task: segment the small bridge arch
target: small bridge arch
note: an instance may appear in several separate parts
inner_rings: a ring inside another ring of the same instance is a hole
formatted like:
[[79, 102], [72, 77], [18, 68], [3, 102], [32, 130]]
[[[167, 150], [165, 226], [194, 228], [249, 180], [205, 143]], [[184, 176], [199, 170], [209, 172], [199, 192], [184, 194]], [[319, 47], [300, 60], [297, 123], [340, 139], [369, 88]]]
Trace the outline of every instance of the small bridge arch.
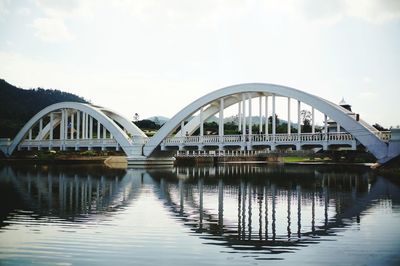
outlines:
[[[119, 114], [109, 109], [84, 103], [72, 102], [61, 102], [46, 107], [31, 118], [18, 133], [7, 149], [7, 155], [11, 155], [15, 149], [22, 145], [26, 142], [28, 148], [36, 146], [40, 149], [42, 147], [57, 147], [62, 150], [68, 148], [79, 148], [83, 147], [88, 148], [113, 146], [119, 149], [119, 146], [129, 156], [133, 151], [132, 147], [136, 144], [142, 145], [143, 141], [147, 140], [147, 136], [135, 125], [126, 118]], [[59, 139], [55, 138], [55, 128], [59, 126], [59, 132], [57, 132]], [[36, 136], [32, 136], [32, 129], [36, 127]], [[97, 123], [97, 131], [94, 134], [93, 125]], [[92, 135], [97, 135], [95, 139]]]

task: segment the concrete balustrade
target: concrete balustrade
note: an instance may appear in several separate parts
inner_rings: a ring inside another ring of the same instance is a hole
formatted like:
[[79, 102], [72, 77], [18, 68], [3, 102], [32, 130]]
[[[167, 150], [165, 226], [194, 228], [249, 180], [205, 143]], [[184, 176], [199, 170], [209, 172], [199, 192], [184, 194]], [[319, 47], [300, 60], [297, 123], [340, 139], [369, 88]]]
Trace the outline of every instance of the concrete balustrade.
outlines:
[[351, 147], [355, 149], [356, 139], [351, 134], [343, 132], [331, 133], [326, 134], [318, 133], [286, 134], [276, 134], [275, 136], [262, 134], [250, 135], [226, 135], [221, 138], [217, 135], [194, 136], [182, 137], [169, 137], [164, 140], [161, 145], [163, 148], [180, 146], [182, 149], [186, 146], [232, 146], [232, 144], [236, 144], [238, 146], [242, 146], [250, 144], [253, 145], [264, 145], [268, 146], [291, 145], [298, 147], [305, 145], [315, 145], [323, 147], [327, 145], [341, 145], [345, 147]]

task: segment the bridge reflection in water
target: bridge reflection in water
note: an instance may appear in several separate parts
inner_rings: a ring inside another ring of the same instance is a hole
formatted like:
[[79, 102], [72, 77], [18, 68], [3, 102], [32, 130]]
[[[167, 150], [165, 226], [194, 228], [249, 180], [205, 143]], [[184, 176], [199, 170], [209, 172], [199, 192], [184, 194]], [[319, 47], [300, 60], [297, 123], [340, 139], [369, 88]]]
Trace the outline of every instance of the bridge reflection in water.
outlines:
[[[0, 182], [3, 211], [0, 220], [0, 227], [7, 227], [20, 210], [33, 212], [37, 220], [44, 218], [55, 218], [78, 223], [83, 223], [91, 219], [106, 219], [128, 206], [132, 204], [147, 204], [140, 196], [145, 187], [150, 187], [164, 207], [169, 210], [171, 217], [188, 228], [189, 232], [200, 237], [207, 244], [229, 247], [229, 252], [237, 252], [260, 255], [293, 252], [297, 249], [318, 242], [336, 234], [345, 227], [354, 223], [359, 223], [364, 212], [376, 204], [386, 204], [389, 208], [393, 202], [400, 203], [400, 188], [387, 179], [374, 176], [368, 169], [341, 169], [338, 174], [333, 174], [333, 168], [318, 166], [311, 167], [283, 166], [270, 167], [243, 164], [213, 167], [179, 167], [168, 170], [114, 170], [103, 168], [40, 166], [34, 167], [3, 167], [0, 171]], [[9, 191], [17, 191], [16, 195]]]

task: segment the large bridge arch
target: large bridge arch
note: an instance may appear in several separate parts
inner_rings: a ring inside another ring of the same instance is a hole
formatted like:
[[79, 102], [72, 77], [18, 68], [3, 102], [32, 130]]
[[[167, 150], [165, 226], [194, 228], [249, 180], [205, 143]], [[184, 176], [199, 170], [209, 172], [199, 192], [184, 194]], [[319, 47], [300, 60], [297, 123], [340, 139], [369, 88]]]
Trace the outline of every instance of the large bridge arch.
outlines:
[[[77, 102], [61, 102], [48, 106], [40, 111], [30, 119], [18, 133], [11, 143], [7, 150], [7, 155], [11, 155], [19, 144], [24, 140], [30, 129], [34, 126], [44, 117], [55, 111], [65, 109], [71, 109], [85, 113], [97, 120], [100, 124], [110, 132], [123, 150], [128, 156], [132, 154], [132, 147], [135, 142], [142, 144], [143, 139], [147, 139], [147, 136], [135, 125], [121, 115], [115, 112], [105, 108]], [[44, 136], [49, 129], [48, 124], [39, 135], [39, 138]], [[116, 122], [122, 126], [123, 126], [126, 132], [116, 124]], [[54, 122], [59, 125], [60, 121], [57, 120]]]
[[[225, 108], [240, 101], [239, 94], [247, 93], [254, 97], [261, 94], [268, 95], [273, 95], [292, 98], [298, 100], [315, 108], [337, 122], [348, 132], [369, 150], [379, 161], [383, 162], [387, 160], [388, 147], [386, 143], [379, 139], [374, 133], [371, 126], [362, 121], [356, 121], [355, 118], [349, 115], [349, 111], [329, 101], [317, 96], [292, 88], [280, 85], [264, 83], [249, 83], [236, 85], [223, 88], [210, 93], [196, 100], [188, 105], [179, 112], [162, 127], [144, 146], [143, 150], [144, 156], [150, 157], [160, 145], [162, 141], [178, 128], [182, 121], [189, 117], [205, 106], [221, 98], [228, 99], [225, 103]], [[207, 116], [213, 115], [217, 112], [218, 108], [214, 108], [214, 110], [209, 112]]]

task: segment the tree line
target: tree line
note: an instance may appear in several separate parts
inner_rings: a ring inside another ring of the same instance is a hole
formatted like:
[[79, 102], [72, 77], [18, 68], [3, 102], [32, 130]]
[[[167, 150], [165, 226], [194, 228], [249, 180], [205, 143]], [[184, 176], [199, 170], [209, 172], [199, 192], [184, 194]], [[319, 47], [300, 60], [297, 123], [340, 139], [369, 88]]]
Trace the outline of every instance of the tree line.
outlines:
[[58, 90], [38, 88], [25, 90], [12, 85], [0, 78], [0, 138], [9, 138], [13, 139], [22, 127], [38, 112], [48, 106], [55, 103], [67, 101], [87, 103], [88, 101], [83, 98], [76, 95]]

